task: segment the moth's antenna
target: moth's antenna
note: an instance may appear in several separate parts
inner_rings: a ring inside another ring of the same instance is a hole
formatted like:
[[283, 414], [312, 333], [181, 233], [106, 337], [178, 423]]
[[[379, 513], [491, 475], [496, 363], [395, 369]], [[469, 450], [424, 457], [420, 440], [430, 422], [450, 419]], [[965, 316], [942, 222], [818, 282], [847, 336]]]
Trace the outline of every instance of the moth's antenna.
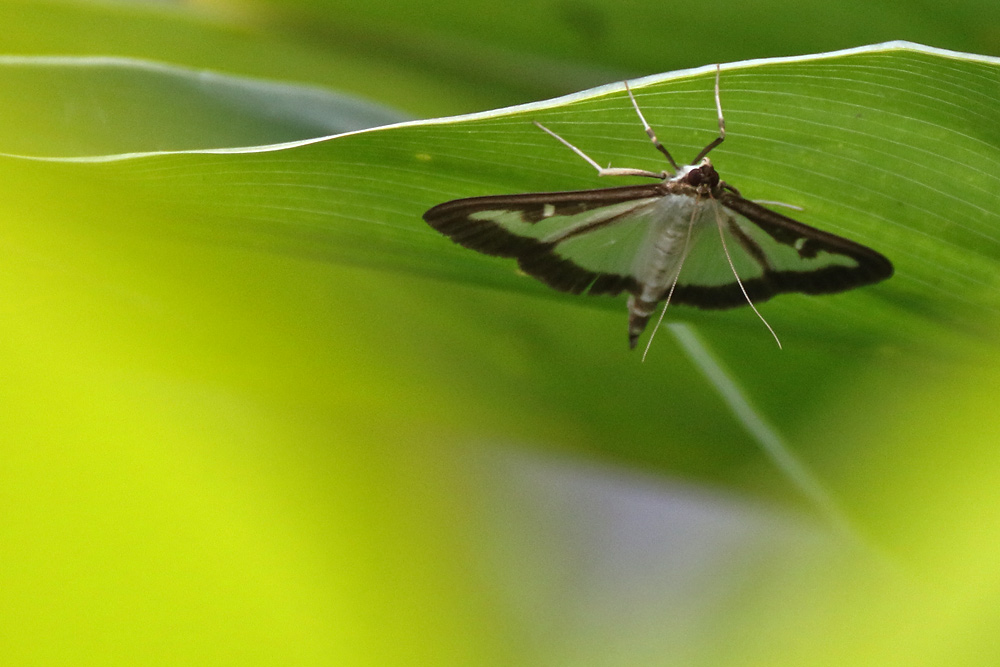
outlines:
[[667, 159], [672, 166], [675, 172], [679, 170], [679, 166], [669, 152], [658, 139], [654, 131], [644, 117], [630, 88], [627, 81], [623, 81], [624, 85], [635, 110], [637, 113], [644, 127], [646, 133], [656, 149], [660, 151]]
[[778, 201], [768, 200], [762, 200], [754, 199], [753, 202], [764, 206], [783, 207], [798, 211], [804, 211], [805, 209], [801, 206]]
[[689, 221], [689, 225], [677, 271], [673, 280], [663, 308], [644, 350], [641, 361], [644, 362], [650, 350], [654, 338], [662, 323], [679, 279], [680, 274], [688, 253], [691, 234], [698, 208], [696, 204], [692, 209], [692, 214]]
[[765, 324], [766, 328], [770, 331], [780, 349], [782, 349], [782, 345], [774, 330], [758, 310], [750, 298], [735, 268], [735, 266], [727, 247], [724, 234], [724, 227], [720, 212], [719, 205], [714, 202], [715, 206], [716, 219], [725, 255], [738, 284], [747, 302], [761, 321]]
[[721, 66], [717, 64], [716, 68], [715, 89], [714, 91], [719, 123], [719, 136], [704, 148], [695, 158], [691, 163], [693, 165], [699, 162], [712, 150], [723, 142], [725, 138], [725, 122], [721, 104], [720, 91], [720, 84]]

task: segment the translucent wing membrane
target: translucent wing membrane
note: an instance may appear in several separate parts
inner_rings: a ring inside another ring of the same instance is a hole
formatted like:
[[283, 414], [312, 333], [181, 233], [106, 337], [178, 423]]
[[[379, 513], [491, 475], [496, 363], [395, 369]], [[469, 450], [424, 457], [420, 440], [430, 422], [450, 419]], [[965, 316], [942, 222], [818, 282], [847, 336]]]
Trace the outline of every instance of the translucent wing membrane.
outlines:
[[757, 303], [782, 293], [795, 292], [810, 294], [836, 293], [879, 281], [891, 276], [894, 268], [884, 256], [864, 246], [805, 225], [730, 193], [724, 193], [719, 200], [704, 200], [701, 204], [706, 211], [699, 216], [700, 226], [721, 224], [730, 256], [746, 291], [746, 296], [736, 282], [732, 269], [726, 261], [718, 234], [700, 234], [697, 243], [693, 243], [672, 300], [705, 309], [723, 309], [747, 305], [747, 297]]
[[[884, 256], [854, 242], [812, 228], [725, 191], [718, 200], [670, 193], [660, 184], [585, 191], [472, 198], [448, 202], [430, 209], [424, 216], [429, 224], [465, 247], [496, 256], [517, 258], [522, 270], [555, 288], [566, 292], [616, 295], [625, 290], [638, 296], [645, 288], [661, 288], [663, 298], [672, 284], [685, 241], [688, 253], [671, 301], [707, 309], [723, 309], [747, 305], [747, 298], [761, 302], [783, 292], [832, 293], [882, 280], [892, 275], [892, 266]], [[714, 227], [721, 224], [733, 263], [747, 293], [740, 289]]]
[[662, 195], [662, 185], [655, 184], [586, 191], [469, 198], [447, 202], [428, 210], [423, 217], [430, 225], [464, 247], [495, 256], [517, 258], [521, 269], [556, 289], [576, 294], [584, 293], [616, 295], [636, 288], [632, 274], [632, 265], [648, 235], [644, 223], [648, 222], [651, 209]]
[[855, 242], [812, 228], [741, 197], [734, 188], [723, 182], [706, 155], [726, 138], [716, 70], [715, 100], [719, 119], [719, 136], [705, 147], [690, 165], [679, 167], [644, 117], [630, 89], [625, 87], [649, 138], [677, 171], [672, 174], [625, 168], [606, 168], [548, 128], [538, 125], [597, 169], [599, 176], [640, 176], [660, 179], [656, 184], [579, 191], [491, 196], [450, 201], [431, 208], [423, 216], [431, 226], [467, 248], [495, 256], [516, 258], [523, 271], [556, 289], [567, 292], [612, 295], [629, 292], [629, 344], [634, 347], [658, 303], [670, 297], [670, 301], [706, 309], [725, 309], [752, 304], [789, 291], [810, 294], [834, 293], [877, 282], [893, 275], [893, 265], [882, 255]]

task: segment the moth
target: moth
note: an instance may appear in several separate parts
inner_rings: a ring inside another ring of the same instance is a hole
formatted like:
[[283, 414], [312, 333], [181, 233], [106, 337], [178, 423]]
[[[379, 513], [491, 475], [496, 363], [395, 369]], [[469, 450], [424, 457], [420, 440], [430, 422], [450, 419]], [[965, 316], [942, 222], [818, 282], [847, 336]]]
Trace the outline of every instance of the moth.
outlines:
[[690, 163], [680, 167], [650, 127], [626, 81], [626, 91], [651, 143], [666, 159], [672, 169], [658, 172], [629, 168], [605, 168], [568, 141], [539, 123], [534, 123], [594, 167], [600, 176], [628, 176], [655, 179], [655, 183], [574, 191], [485, 196], [452, 200], [433, 207], [423, 214], [424, 221], [459, 245], [493, 256], [516, 258], [521, 270], [555, 289], [573, 294], [610, 295], [628, 294], [628, 340], [633, 350], [660, 302], [684, 304], [704, 309], [723, 309], [750, 305], [774, 336], [774, 332], [753, 305], [782, 293], [829, 294], [879, 282], [893, 275], [893, 265], [884, 255], [855, 242], [806, 225], [743, 197], [735, 187], [723, 181], [707, 155], [725, 140], [725, 125], [719, 92], [720, 67], [716, 67], [715, 94], [719, 133]]

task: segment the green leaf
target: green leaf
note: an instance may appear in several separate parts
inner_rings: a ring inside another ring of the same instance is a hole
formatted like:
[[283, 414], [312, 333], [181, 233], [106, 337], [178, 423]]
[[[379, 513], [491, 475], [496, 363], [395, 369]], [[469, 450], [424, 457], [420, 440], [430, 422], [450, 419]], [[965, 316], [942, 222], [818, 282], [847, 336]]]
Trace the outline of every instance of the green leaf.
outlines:
[[[995, 102], [1000, 93], [996, 64], [986, 59], [939, 53], [901, 43], [831, 55], [725, 66], [721, 92], [730, 135], [712, 157], [725, 178], [748, 196], [801, 206], [800, 220], [878, 249], [894, 261], [898, 274], [888, 283], [832, 297], [786, 296], [761, 307], [790, 350], [777, 351], [752, 312], [705, 313], [680, 307], [672, 310], [667, 321], [688, 321], [704, 329], [704, 334], [779, 431], [792, 434], [800, 414], [821, 410], [840, 377], [851, 377], [880, 357], [951, 353], [990, 334], [998, 307], [996, 230], [1000, 196], [993, 167], [998, 162]], [[419, 217], [426, 208], [447, 199], [484, 194], [588, 188], [599, 185], [591, 167], [532, 125], [540, 120], [604, 163], [655, 170], [662, 168], [619, 84], [566, 98], [467, 117], [411, 123], [287, 145], [223, 151], [171, 153], [63, 165], [57, 168], [111, 185], [98, 188], [126, 193], [109, 204], [126, 210], [135, 206], [166, 212], [170, 233], [217, 243], [457, 282], [543, 298], [531, 302], [536, 331], [527, 337], [498, 322], [474, 326], [485, 313], [466, 304], [458, 314], [437, 304], [421, 316], [460, 328], [466, 343], [490, 356], [490, 372], [530, 358], [528, 384], [546, 384], [561, 373], [558, 350], [576, 349], [592, 358], [625, 347], [622, 300], [561, 295], [518, 273], [513, 263], [462, 250], [428, 228]], [[720, 465], [718, 457], [754, 457], [752, 440], [732, 437], [741, 420], [722, 420], [714, 436], [687, 422], [690, 408], [652, 393], [630, 401], [635, 412], [612, 419], [596, 395], [565, 397], [585, 385], [566, 375], [556, 401], [531, 408], [539, 425], [554, 413], [597, 430], [592, 446], [611, 456], [671, 470], [734, 481], [732, 465]], [[715, 135], [711, 68], [636, 81], [637, 100], [674, 154], [690, 158]], [[571, 331], [545, 305], [558, 301], [608, 310], [620, 320], [613, 336]], [[689, 392], [694, 384], [708, 396], [715, 390], [678, 368], [665, 338], [653, 352], [664, 378]], [[208, 86], [186, 106], [215, 119], [211, 101], [229, 97], [226, 88]], [[675, 448], [691, 448], [686, 432], [698, 432], [698, 457], [679, 463]], [[498, 340], [522, 339], [529, 349], [486, 352]], [[135, 224], [123, 213], [109, 215], [110, 225]], [[657, 414], [658, 420], [632, 419], [631, 414]], [[804, 387], [802, 377], [824, 378]], [[382, 308], [393, 292], [376, 298]], [[793, 396], [798, 409], [783, 410]]]
[[[714, 580], [745, 584], [719, 593], [724, 608], [705, 634], [682, 644], [707, 664], [801, 662], [802, 652], [845, 660], [922, 655], [983, 622], [981, 583], [996, 575], [996, 413], [989, 390], [1000, 377], [996, 340], [1000, 75], [997, 60], [896, 43], [836, 54], [723, 65], [721, 94], [729, 133], [712, 160], [746, 196], [802, 206], [795, 218], [877, 248], [895, 263], [898, 275], [879, 285], [831, 297], [782, 296], [760, 307], [786, 346], [780, 351], [751, 311], [708, 313], [673, 307], [646, 365], [627, 350], [623, 300], [560, 295], [517, 272], [513, 264], [460, 249], [421, 222], [422, 211], [452, 197], [603, 186], [588, 165], [531, 124], [540, 120], [604, 164], [662, 169], [619, 84], [549, 101], [472, 116], [412, 122], [278, 145], [220, 148], [217, 139], [273, 141], [304, 130], [295, 100], [318, 99], [335, 111], [336, 97], [220, 79], [200, 88], [184, 73], [169, 87], [154, 67], [123, 63], [130, 87], [160, 94], [155, 105], [133, 105], [127, 116], [142, 132], [109, 132], [87, 114], [52, 138], [5, 135], [11, 150], [0, 161], [3, 184], [0, 280], [6, 452], [15, 465], [2, 467], [9, 504], [8, 589], [37, 640], [13, 657], [97, 655], [109, 646], [144, 663], [155, 657], [226, 659], [237, 646], [252, 646], [262, 661], [431, 662], [457, 643], [467, 664], [541, 662], [554, 655], [532, 632], [564, 614], [574, 591], [575, 526], [521, 516], [543, 512], [509, 490], [492, 495], [502, 473], [475, 475], [484, 450], [504, 449], [594, 459], [748, 497], [776, 501], [837, 522], [852, 537], [835, 539], [836, 568], [813, 553], [791, 574], [740, 560], [741, 569], [709, 568]], [[635, 81], [638, 102], [674, 156], [689, 159], [716, 134], [712, 66]], [[899, 582], [872, 564], [872, 543], [943, 584], [932, 592]], [[638, 655], [643, 625], [627, 613], [610, 624], [623, 633], [599, 654]], [[97, 76], [74, 88], [120, 123], [117, 88]], [[690, 595], [646, 604], [656, 636]], [[247, 116], [225, 135], [232, 90], [261, 92], [235, 105]], [[154, 144], [174, 152], [79, 157], [92, 150], [146, 152]], [[164, 93], [188, 115], [175, 121], [161, 114]], [[559, 641], [589, 647], [580, 621]], [[532, 627], [510, 640], [495, 628]], [[278, 114], [252, 113], [267, 98]], [[483, 592], [500, 579], [509, 576], [502, 593]], [[55, 101], [36, 106], [56, 120]], [[987, 652], [974, 637], [962, 649]], [[764, 539], [778, 534], [761, 519]]]
[[[928, 323], [936, 333], [975, 332], [981, 314], [996, 312], [996, 250], [993, 233], [1000, 196], [993, 173], [997, 135], [993, 105], [998, 90], [995, 65], [988, 61], [937, 55], [901, 44], [827, 57], [725, 67], [721, 85], [730, 138], [712, 155], [726, 179], [750, 197], [785, 202], [802, 208], [801, 220], [877, 248], [892, 258], [898, 269], [897, 278], [879, 287], [830, 298], [786, 297], [769, 304], [789, 330], [853, 339], [876, 336], [881, 344], [915, 344], [926, 339]], [[510, 264], [453, 247], [421, 223], [420, 214], [438, 201], [473, 195], [585, 188], [601, 185], [587, 164], [532, 126], [532, 119], [545, 123], [606, 164], [660, 170], [661, 156], [651, 149], [619, 85], [592, 92], [471, 117], [412, 123], [290, 146], [211, 154], [165, 155], [97, 167], [98, 173], [135, 180], [157, 201], [242, 222], [240, 232], [280, 237], [292, 252], [325, 252], [354, 262], [571, 300], [517, 274]], [[675, 154], [690, 157], [715, 134], [710, 69], [647, 79], [634, 85], [641, 105]], [[683, 313], [698, 322], [719, 320], [719, 314]], [[587, 304], [618, 309], [617, 300], [592, 299]], [[200, 232], [211, 233], [212, 226], [196, 222]]]
[[0, 128], [0, 153], [36, 157], [65, 157], [248, 146], [297, 140], [351, 131], [405, 120], [405, 115], [375, 104], [330, 91], [233, 76], [132, 59], [99, 57], [30, 57], [0, 56], [0, 95], [22, 103], [7, 106]]

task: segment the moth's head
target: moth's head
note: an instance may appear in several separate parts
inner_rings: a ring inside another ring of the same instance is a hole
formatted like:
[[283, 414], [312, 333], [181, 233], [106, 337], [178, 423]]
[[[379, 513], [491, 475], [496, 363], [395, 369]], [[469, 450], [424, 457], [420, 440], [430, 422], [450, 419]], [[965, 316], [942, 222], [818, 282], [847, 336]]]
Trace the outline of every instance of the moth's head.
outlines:
[[677, 181], [698, 189], [714, 190], [719, 184], [721, 179], [708, 157], [704, 157], [699, 163], [691, 165], [686, 165], [679, 170], [673, 180]]

